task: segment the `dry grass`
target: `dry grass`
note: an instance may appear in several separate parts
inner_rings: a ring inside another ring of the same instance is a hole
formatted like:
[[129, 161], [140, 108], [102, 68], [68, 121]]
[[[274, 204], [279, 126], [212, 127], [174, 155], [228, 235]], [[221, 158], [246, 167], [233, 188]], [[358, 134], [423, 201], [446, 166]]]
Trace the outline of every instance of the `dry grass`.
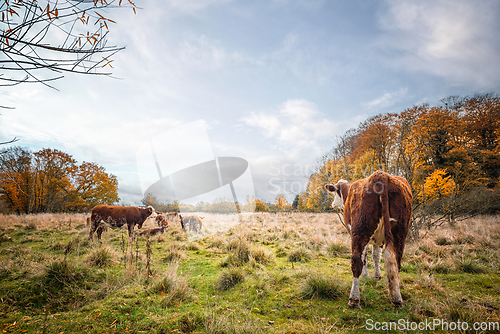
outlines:
[[0, 229], [12, 229], [22, 227], [33, 229], [43, 230], [57, 228], [80, 228], [82, 225], [86, 227], [86, 219], [91, 215], [84, 213], [73, 214], [69, 213], [43, 213], [39, 214], [6, 215], [0, 213]]
[[[105, 332], [149, 331], [154, 332], [265, 333], [317, 333], [362, 332], [365, 319], [372, 317], [381, 320], [408, 318], [412, 321], [422, 321], [429, 317], [449, 320], [500, 320], [498, 273], [500, 269], [500, 217], [480, 217], [430, 231], [422, 230], [420, 242], [406, 244], [401, 276], [403, 298], [406, 306], [396, 311], [389, 303], [386, 279], [361, 278], [362, 310], [351, 310], [346, 305], [352, 278], [350, 267], [350, 238], [335, 214], [288, 213], [284, 214], [255, 214], [234, 215], [204, 215], [202, 232], [188, 235], [177, 225], [171, 225], [165, 233], [151, 238], [152, 274], [145, 274], [145, 240], [139, 239], [140, 248], [128, 248], [127, 232], [111, 230], [103, 234], [103, 246], [87, 242], [88, 230], [85, 226], [86, 215], [48, 215], [0, 216], [0, 278], [5, 296], [16, 303], [2, 305], [0, 311], [14, 309], [7, 314], [10, 324], [21, 324], [20, 314], [36, 317], [40, 325], [44, 320], [39, 311], [51, 301], [61, 298], [53, 312], [68, 311], [67, 322], [75, 315], [83, 326], [77, 329], [64, 327], [64, 322], [54, 318], [51, 324], [57, 332], [86, 331]], [[24, 304], [17, 304], [28, 292], [33, 297]], [[98, 318], [95, 309], [103, 311]], [[24, 314], [23, 307], [31, 307]]]

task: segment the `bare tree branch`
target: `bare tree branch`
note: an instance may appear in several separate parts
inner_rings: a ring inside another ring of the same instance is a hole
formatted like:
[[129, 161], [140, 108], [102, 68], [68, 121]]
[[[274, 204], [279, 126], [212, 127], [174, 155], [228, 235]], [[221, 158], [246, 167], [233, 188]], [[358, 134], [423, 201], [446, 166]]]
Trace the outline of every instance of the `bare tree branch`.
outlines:
[[55, 0], [5, 0], [0, 3], [0, 86], [11, 86], [22, 83], [41, 83], [49, 87], [54, 88], [49, 82], [62, 78], [64, 72], [110, 76], [112, 72], [104, 70], [108, 65], [111, 69], [112, 56], [125, 47], [108, 46], [108, 33], [111, 25], [116, 22], [103, 15], [111, 10], [122, 7], [132, 8], [135, 12], [137, 6], [130, 0]]

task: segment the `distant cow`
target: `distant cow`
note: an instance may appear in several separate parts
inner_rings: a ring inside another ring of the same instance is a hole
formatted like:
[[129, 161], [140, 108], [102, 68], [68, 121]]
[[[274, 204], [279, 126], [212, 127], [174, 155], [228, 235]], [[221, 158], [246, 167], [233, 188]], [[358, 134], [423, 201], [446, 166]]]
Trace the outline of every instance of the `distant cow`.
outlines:
[[162, 233], [162, 235], [167, 227], [166, 225], [157, 228], [147, 229], [143, 231], [142, 231], [138, 234], [142, 236], [145, 235], [151, 235], [149, 236], [155, 235], [159, 233]]
[[168, 223], [171, 222], [180, 221], [181, 223], [182, 224], [180, 216], [178, 212], [171, 212], [169, 213], [158, 213], [159, 215], [161, 214], [161, 217], [156, 219], [158, 226], [168, 226]]
[[373, 259], [375, 266], [374, 277], [381, 278], [380, 265], [381, 246], [384, 246], [385, 273], [388, 279], [390, 299], [394, 305], [399, 306], [403, 304], [399, 286], [399, 272], [412, 212], [412, 196], [410, 186], [405, 178], [390, 175], [382, 171], [377, 171], [367, 178], [355, 182], [351, 184], [344, 180], [340, 180], [336, 185], [329, 184], [325, 185], [326, 190], [335, 194], [335, 199], [331, 207], [344, 209], [344, 222], [351, 236], [351, 265], [353, 276], [353, 282], [348, 305], [352, 307], [358, 307], [360, 302], [359, 275], [368, 276], [368, 271], [366, 267], [367, 257], [367, 244], [373, 244]]
[[101, 241], [101, 235], [104, 227], [108, 226], [116, 228], [125, 225], [128, 227], [129, 241], [131, 244], [133, 241], [133, 231], [136, 224], [140, 229], [147, 218], [156, 218], [156, 213], [153, 207], [149, 206], [145, 208], [102, 205], [97, 205], [92, 210], [90, 221], [90, 227], [89, 240], [93, 240], [93, 234], [97, 229], [97, 236], [100, 243]]
[[192, 231], [197, 232], [201, 231], [202, 225], [203, 227], [202, 221], [203, 217], [189, 216], [185, 217], [181, 217], [181, 224], [183, 229], [187, 231]]
[[158, 212], [157, 213], [155, 220], [158, 226], [161, 227], [168, 227], [168, 222], [166, 218], [164, 213]]

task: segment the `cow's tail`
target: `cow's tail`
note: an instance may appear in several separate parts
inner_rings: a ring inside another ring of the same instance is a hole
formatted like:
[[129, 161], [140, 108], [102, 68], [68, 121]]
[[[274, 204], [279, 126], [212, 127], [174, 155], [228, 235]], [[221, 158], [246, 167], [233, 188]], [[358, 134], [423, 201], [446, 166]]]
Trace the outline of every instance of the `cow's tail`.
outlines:
[[394, 239], [393, 238], [391, 226], [389, 204], [389, 195], [388, 197], [389, 180], [388, 175], [384, 173], [385, 174], [379, 174], [380, 176], [377, 181], [374, 185], [375, 191], [379, 192], [379, 198], [381, 205], [381, 209], [384, 226], [385, 241], [387, 246], [393, 246]]
[[86, 226], [89, 227], [90, 225], [91, 217], [87, 217], [86, 222]]

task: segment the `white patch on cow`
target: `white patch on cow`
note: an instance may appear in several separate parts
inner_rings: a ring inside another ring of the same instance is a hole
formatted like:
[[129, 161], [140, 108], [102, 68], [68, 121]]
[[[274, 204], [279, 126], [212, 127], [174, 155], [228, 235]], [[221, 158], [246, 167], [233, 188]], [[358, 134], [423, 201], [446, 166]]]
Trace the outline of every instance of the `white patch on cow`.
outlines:
[[383, 218], [382, 217], [379, 221], [377, 228], [373, 234], [370, 238], [369, 244], [371, 244], [377, 246], [383, 246], [385, 243], [385, 235]]
[[360, 282], [359, 278], [353, 278], [352, 288], [351, 289], [350, 296], [350, 300], [354, 300], [359, 301], [360, 299]]
[[390, 218], [390, 221], [395, 222], [397, 222], [397, 220], [393, 218]]
[[351, 226], [349, 223], [347, 226], [349, 230], [350, 233], [351, 231]]
[[334, 200], [331, 205], [333, 209], [337, 209], [342, 210], [344, 207], [344, 205], [342, 197], [340, 196], [335, 192], [334, 195]]

